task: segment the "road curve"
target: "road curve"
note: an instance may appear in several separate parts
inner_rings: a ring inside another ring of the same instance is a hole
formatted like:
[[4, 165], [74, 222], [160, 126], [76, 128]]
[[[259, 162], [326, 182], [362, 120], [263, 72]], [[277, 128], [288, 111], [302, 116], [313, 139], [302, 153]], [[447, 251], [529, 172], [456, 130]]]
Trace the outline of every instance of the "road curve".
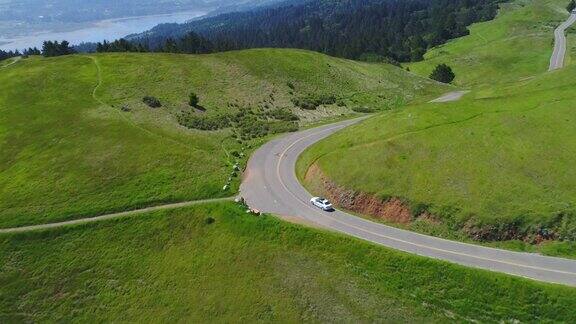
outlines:
[[572, 12], [567, 20], [555, 29], [554, 34], [555, 39], [554, 44], [554, 48], [553, 53], [550, 60], [549, 71], [552, 71], [558, 69], [563, 68], [564, 64], [564, 60], [566, 51], [566, 37], [565, 32], [570, 26], [576, 22], [576, 12]]
[[309, 200], [311, 196], [298, 180], [295, 173], [295, 168], [298, 157], [305, 149], [322, 139], [346, 127], [362, 121], [362, 118], [323, 126], [290, 134], [267, 143], [255, 152], [249, 161], [245, 178], [241, 186], [241, 194], [249, 206], [263, 212], [275, 214], [290, 220], [296, 219], [306, 223], [312, 223], [323, 228], [336, 231], [388, 247], [419, 255], [447, 261], [467, 266], [510, 274], [547, 282], [576, 286], [576, 261], [533, 254], [508, 251], [451, 241], [424, 235], [372, 222], [341, 211], [325, 212], [311, 206]]

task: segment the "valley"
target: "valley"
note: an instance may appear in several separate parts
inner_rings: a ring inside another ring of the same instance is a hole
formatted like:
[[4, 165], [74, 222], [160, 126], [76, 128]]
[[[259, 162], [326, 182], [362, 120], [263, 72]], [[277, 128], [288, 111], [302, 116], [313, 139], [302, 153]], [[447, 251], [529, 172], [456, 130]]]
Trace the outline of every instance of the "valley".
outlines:
[[[228, 49], [245, 46], [213, 38], [209, 54], [188, 54], [180, 48], [142, 51], [110, 47], [105, 52], [72, 54], [56, 48], [55, 54], [11, 56], [0, 62], [0, 287], [0, 322], [483, 322], [576, 322], [576, 196], [573, 163], [576, 153], [573, 106], [576, 41], [572, 27], [567, 30], [567, 52], [563, 67], [548, 73], [554, 30], [568, 18], [567, 0], [515, 0], [502, 2], [493, 21], [494, 1], [444, 6], [454, 14], [434, 11], [445, 0], [411, 1], [404, 7], [370, 0], [362, 6], [341, 6], [315, 1], [308, 8], [319, 9], [318, 20], [303, 20], [304, 25], [282, 25], [285, 12], [300, 14], [298, 1], [286, 2], [291, 8], [218, 16], [198, 24], [230, 20], [230, 35], [246, 35], [247, 29], [234, 29], [248, 17], [276, 16], [274, 31], [257, 41], [275, 43], [273, 35], [287, 36], [282, 41], [318, 51], [284, 48]], [[368, 43], [377, 28], [363, 31], [365, 24], [349, 17], [388, 15], [392, 27], [400, 12], [410, 12], [406, 42], [388, 43], [385, 37], [372, 47]], [[364, 36], [341, 47], [325, 38], [315, 38], [319, 30]], [[456, 74], [453, 83], [440, 83], [429, 78], [432, 70], [445, 63]], [[309, 204], [311, 196], [326, 196], [337, 209], [327, 212]], [[386, 49], [391, 51], [385, 59], [359, 54]], [[332, 15], [345, 7], [351, 15]], [[189, 42], [206, 41], [190, 33]], [[342, 52], [326, 56], [332, 46]], [[465, 31], [468, 21], [479, 21]]]

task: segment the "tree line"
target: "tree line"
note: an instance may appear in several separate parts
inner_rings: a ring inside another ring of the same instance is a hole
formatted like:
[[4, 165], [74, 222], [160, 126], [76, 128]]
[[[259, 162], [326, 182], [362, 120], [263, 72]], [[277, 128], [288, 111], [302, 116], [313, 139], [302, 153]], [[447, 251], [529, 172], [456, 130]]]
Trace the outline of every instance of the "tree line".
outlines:
[[[218, 46], [212, 41], [193, 32], [189, 32], [183, 36], [176, 38], [168, 37], [159, 42], [154, 43], [152, 47], [150, 42], [146, 40], [132, 41], [124, 39], [119, 39], [111, 42], [105, 41], [92, 44], [82, 44], [81, 51], [102, 53], [105, 52], [157, 52], [174, 53], [197, 54], [204, 54], [218, 52], [225, 50], [222, 46]], [[227, 49], [231, 49], [229, 46]]]
[[[266, 47], [301, 48], [325, 53], [334, 56], [373, 61], [392, 60], [400, 62], [421, 60], [427, 49], [444, 43], [448, 40], [469, 34], [466, 27], [473, 23], [493, 19], [497, 13], [498, 5], [503, 0], [348, 0], [334, 1], [313, 0], [290, 2], [281, 6], [245, 12], [225, 14], [179, 25], [171, 24], [157, 26], [149, 34], [132, 40], [153, 49], [166, 49], [167, 40], [174, 40], [192, 31], [198, 36], [210, 42], [209, 48], [214, 51]], [[173, 47], [169, 44], [168, 51], [174, 51]]]
[[[182, 24], [164, 24], [156, 27], [142, 36], [108, 42], [82, 44], [76, 48], [84, 52], [161, 52], [199, 54], [260, 47], [300, 48], [312, 50], [335, 56], [359, 60], [395, 63], [422, 60], [425, 52], [430, 48], [444, 43], [450, 39], [469, 34], [467, 26], [475, 22], [493, 19], [497, 12], [498, 4], [503, 0], [347, 0], [335, 1], [311, 0], [307, 1], [289, 1], [280, 6], [245, 12], [230, 13]], [[66, 54], [68, 50], [56, 51]]]
[[19, 56], [22, 54], [18, 51], [8, 51], [0, 50], [0, 61], [1, 61], [14, 57]]
[[56, 56], [67, 55], [76, 53], [76, 50], [71, 46], [69, 42], [64, 40], [60, 42], [56, 41], [44, 41], [43, 44], [42, 49], [38, 49], [37, 47], [30, 47], [21, 51], [17, 50], [9, 51], [0, 50], [0, 61], [10, 58], [20, 56], [41, 55], [45, 57], [51, 57]]

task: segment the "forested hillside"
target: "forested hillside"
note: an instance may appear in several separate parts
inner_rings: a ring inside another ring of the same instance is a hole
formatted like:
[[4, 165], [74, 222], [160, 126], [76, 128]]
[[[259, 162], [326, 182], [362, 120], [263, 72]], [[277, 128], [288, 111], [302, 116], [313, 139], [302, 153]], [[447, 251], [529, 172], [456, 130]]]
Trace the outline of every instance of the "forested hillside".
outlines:
[[225, 14], [181, 25], [175, 24], [161, 25], [146, 33], [131, 38], [145, 43], [151, 48], [163, 48], [167, 39], [180, 37], [192, 31], [198, 33], [212, 41], [214, 51], [260, 47], [304, 48], [340, 57], [378, 61], [388, 58], [398, 61], [416, 61], [421, 60], [426, 49], [444, 43], [450, 39], [468, 34], [466, 27], [475, 22], [489, 20], [495, 17], [500, 0], [345, 0], [336, 1], [313, 0], [309, 1], [287, 1], [284, 6], [265, 8], [247, 12]]

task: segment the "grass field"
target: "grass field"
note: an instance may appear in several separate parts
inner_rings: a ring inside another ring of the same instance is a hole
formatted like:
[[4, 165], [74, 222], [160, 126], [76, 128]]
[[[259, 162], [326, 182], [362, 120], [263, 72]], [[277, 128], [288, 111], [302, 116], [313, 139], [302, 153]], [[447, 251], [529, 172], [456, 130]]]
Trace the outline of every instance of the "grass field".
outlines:
[[268, 216], [256, 217], [245, 214], [243, 209], [230, 202], [155, 213], [94, 224], [42, 232], [0, 236], [0, 322], [100, 321], [159, 322], [175, 321], [210, 322], [317, 322], [462, 322], [475, 320], [488, 322], [575, 321], [576, 290], [463, 267], [397, 252], [347, 237], [289, 224]]
[[496, 20], [475, 24], [470, 27], [470, 35], [465, 37], [456, 39], [429, 51], [422, 62], [407, 64], [411, 71], [424, 76], [428, 76], [436, 65], [442, 63], [447, 63], [454, 69], [456, 76], [455, 84], [466, 87], [489, 87], [524, 80], [546, 71], [549, 63], [553, 42], [553, 29], [568, 17], [568, 13], [565, 8], [569, 0], [516, 0], [501, 4], [501, 10]]
[[[300, 116], [303, 124], [351, 113], [353, 105], [366, 105], [381, 109], [391, 108], [411, 100], [433, 96], [445, 88], [391, 66], [353, 62], [304, 51], [290, 50], [253, 50], [200, 56], [159, 54], [118, 54], [62, 57], [49, 59], [31, 58], [0, 70], [0, 204], [0, 228], [65, 220], [164, 203], [232, 195], [238, 187], [237, 177], [228, 192], [221, 190], [231, 174], [231, 152], [258, 145], [259, 139], [240, 143], [232, 139], [230, 130], [208, 131], [191, 130], [178, 125], [177, 114], [193, 109], [187, 105], [188, 95], [192, 90], [200, 96], [200, 103], [207, 111], [192, 114], [212, 116], [247, 107], [270, 109], [286, 106]], [[291, 97], [308, 95], [308, 92], [340, 95], [346, 106], [333, 105], [307, 111], [291, 106]], [[149, 109], [141, 100], [146, 95], [159, 97], [163, 108]]]
[[[445, 54], [436, 49], [431, 52], [429, 61], [417, 64], [421, 68], [453, 56], [464, 57], [475, 48], [491, 54], [480, 58], [467, 68], [474, 70], [474, 65], [483, 66], [460, 83], [469, 85], [484, 84], [460, 101], [451, 103], [414, 105], [404, 110], [382, 114], [325, 140], [307, 151], [299, 163], [299, 174], [301, 178], [314, 161], [330, 179], [342, 187], [368, 193], [385, 200], [391, 197], [401, 198], [412, 209], [414, 218], [408, 229], [453, 239], [486, 241], [496, 246], [576, 258], [576, 191], [573, 186], [576, 176], [572, 166], [576, 157], [576, 132], [573, 126], [576, 103], [573, 93], [576, 68], [572, 65], [561, 71], [547, 74], [547, 47], [537, 42], [532, 51], [526, 51], [524, 45], [532, 41], [529, 37], [510, 44], [507, 51], [501, 51], [497, 45], [484, 46], [474, 35], [483, 30], [505, 30], [500, 27], [518, 20], [529, 26], [548, 19], [550, 10], [563, 1], [519, 1], [509, 5], [496, 21], [475, 26], [472, 36], [452, 41], [447, 47], [463, 51]], [[492, 65], [515, 57], [523, 64], [500, 70], [511, 74], [504, 77], [498, 72], [489, 72]], [[440, 222], [429, 222], [416, 216], [424, 210], [431, 212]], [[455, 67], [464, 69], [463, 61], [455, 59]], [[531, 78], [518, 81], [517, 76], [532, 74]], [[556, 239], [540, 245], [530, 245], [547, 239]], [[542, 55], [535, 55], [533, 51], [540, 51]], [[515, 10], [508, 8], [521, 5]], [[536, 65], [528, 64], [533, 59]]]

